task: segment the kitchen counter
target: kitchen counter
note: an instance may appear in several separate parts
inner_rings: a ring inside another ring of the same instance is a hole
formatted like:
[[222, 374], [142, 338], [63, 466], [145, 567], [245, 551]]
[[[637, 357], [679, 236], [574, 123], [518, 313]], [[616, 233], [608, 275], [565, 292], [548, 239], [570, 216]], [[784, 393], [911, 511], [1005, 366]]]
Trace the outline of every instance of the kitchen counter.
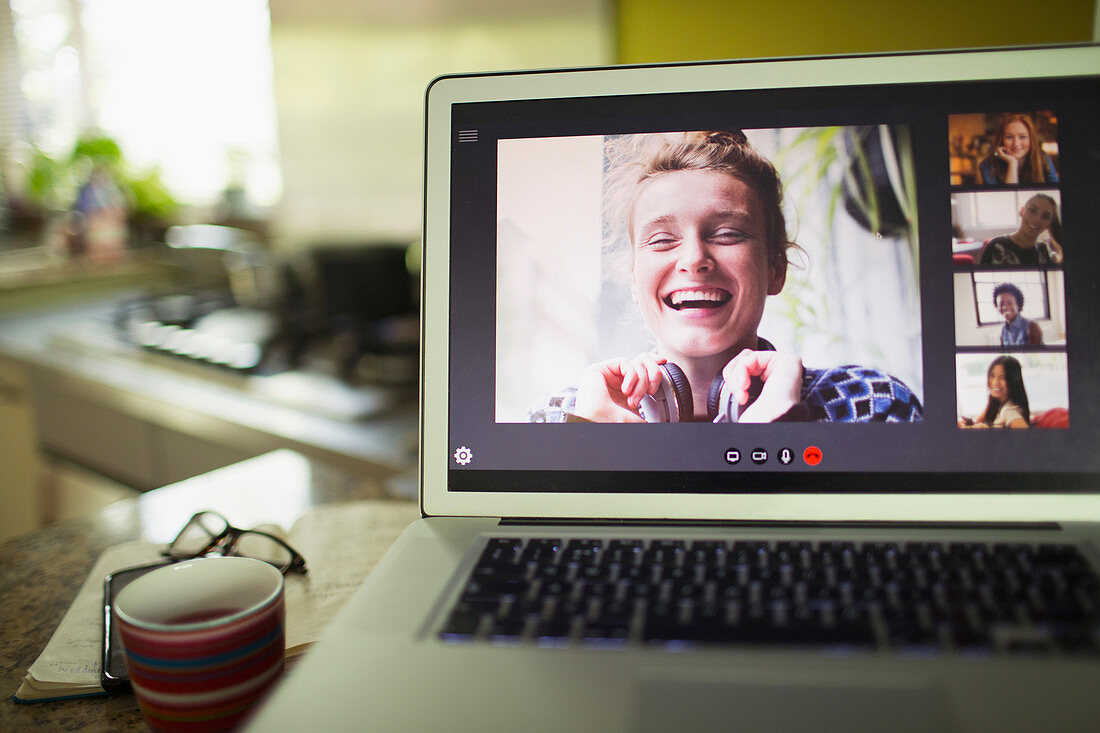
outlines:
[[147, 286], [153, 283], [170, 284], [180, 276], [178, 270], [167, 264], [159, 252], [152, 250], [131, 252], [127, 258], [118, 262], [93, 264], [63, 257], [42, 246], [13, 249], [0, 249], [0, 313], [9, 314], [19, 309], [64, 301], [70, 302], [96, 296], [110, 290]]
[[[295, 371], [269, 376], [247, 375], [149, 353], [112, 337], [111, 315], [124, 292], [75, 304], [26, 310], [0, 318], [0, 355], [24, 368], [29, 375], [39, 431], [46, 439], [43, 448], [71, 459], [65, 443], [72, 440], [77, 461], [142, 490], [184, 478], [188, 462], [200, 445], [225, 458], [223, 464], [280, 448], [290, 448], [359, 475], [386, 476], [410, 471], [415, 467], [417, 434], [415, 388], [378, 386], [351, 387], [327, 375]], [[122, 477], [94, 464], [100, 451], [97, 438], [125, 440], [129, 430], [138, 442], [187, 444], [190, 451], [181, 458], [149, 459], [144, 467], [135, 456], [133, 471]], [[80, 420], [107, 433], [116, 417], [119, 425], [115, 435], [94, 436], [80, 426]], [[146, 427], [169, 432], [170, 438], [147, 436]], [[190, 476], [217, 466], [201, 464]], [[59, 436], [52, 446], [50, 435]]]

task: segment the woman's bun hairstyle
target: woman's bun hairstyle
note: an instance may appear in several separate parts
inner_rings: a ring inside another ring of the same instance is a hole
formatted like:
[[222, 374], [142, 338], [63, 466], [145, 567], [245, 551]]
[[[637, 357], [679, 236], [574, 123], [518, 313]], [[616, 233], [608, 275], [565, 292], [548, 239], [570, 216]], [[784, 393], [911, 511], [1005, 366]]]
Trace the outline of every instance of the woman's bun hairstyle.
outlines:
[[793, 244], [788, 240], [786, 221], [782, 211], [783, 189], [777, 171], [770, 161], [753, 148], [742, 130], [722, 130], [683, 133], [677, 138], [660, 137], [663, 144], [655, 146], [641, 162], [634, 199], [648, 180], [665, 173], [695, 170], [711, 170], [725, 173], [743, 182], [753, 190], [759, 201], [764, 219], [766, 242], [770, 261], [774, 265], [787, 266], [786, 250]]

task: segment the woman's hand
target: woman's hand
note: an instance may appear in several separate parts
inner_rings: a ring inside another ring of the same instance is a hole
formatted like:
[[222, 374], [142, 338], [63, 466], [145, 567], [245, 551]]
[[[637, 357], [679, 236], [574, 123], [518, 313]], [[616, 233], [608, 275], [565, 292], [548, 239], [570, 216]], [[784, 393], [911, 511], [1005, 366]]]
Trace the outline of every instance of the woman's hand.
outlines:
[[1055, 263], [1062, 263], [1064, 260], [1064, 252], [1062, 246], [1052, 236], [1046, 240], [1050, 250], [1051, 261]]
[[657, 391], [661, 382], [661, 371], [659, 366], [667, 360], [647, 354], [642, 354], [632, 360], [614, 359], [594, 364], [583, 371], [580, 378], [575, 406], [575, 415], [594, 422], [645, 422], [637, 410], [644, 397]]
[[[722, 374], [734, 398], [743, 409], [738, 418], [738, 422], [757, 423], [771, 422], [782, 416], [800, 402], [801, 396], [803, 372], [801, 359], [796, 355], [770, 351], [755, 351], [746, 349], [731, 360], [723, 369]], [[749, 399], [749, 390], [754, 377], [764, 383], [758, 398], [750, 405], [745, 406]]]
[[1022, 160], [1013, 155], [1004, 147], [997, 147], [994, 154], [1005, 163], [1007, 167], [1005, 178], [1001, 183], [1008, 184], [1019, 184], [1019, 168]]
[[989, 429], [989, 425], [982, 421], [963, 416], [958, 418], [958, 427], [965, 429]]

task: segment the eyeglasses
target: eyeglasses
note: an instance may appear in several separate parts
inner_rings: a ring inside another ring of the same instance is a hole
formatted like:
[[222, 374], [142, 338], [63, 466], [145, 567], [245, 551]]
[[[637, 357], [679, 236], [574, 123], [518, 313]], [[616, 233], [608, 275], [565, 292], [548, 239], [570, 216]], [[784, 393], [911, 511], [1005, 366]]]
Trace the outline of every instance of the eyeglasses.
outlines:
[[175, 561], [195, 558], [210, 554], [230, 555], [248, 557], [265, 561], [278, 568], [283, 573], [307, 573], [305, 558], [283, 540], [267, 532], [253, 529], [240, 529], [230, 525], [227, 519], [219, 513], [207, 510], [194, 514], [181, 531], [161, 554]]

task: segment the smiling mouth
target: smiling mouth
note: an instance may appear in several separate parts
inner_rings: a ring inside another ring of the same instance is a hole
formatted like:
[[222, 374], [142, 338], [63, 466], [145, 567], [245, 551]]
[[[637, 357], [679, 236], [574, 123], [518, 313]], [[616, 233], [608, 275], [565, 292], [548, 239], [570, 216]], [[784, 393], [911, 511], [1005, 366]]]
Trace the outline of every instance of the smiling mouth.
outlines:
[[688, 309], [714, 309], [719, 308], [726, 304], [732, 299], [732, 295], [727, 291], [722, 289], [684, 289], [674, 291], [663, 298], [665, 305], [677, 311]]

